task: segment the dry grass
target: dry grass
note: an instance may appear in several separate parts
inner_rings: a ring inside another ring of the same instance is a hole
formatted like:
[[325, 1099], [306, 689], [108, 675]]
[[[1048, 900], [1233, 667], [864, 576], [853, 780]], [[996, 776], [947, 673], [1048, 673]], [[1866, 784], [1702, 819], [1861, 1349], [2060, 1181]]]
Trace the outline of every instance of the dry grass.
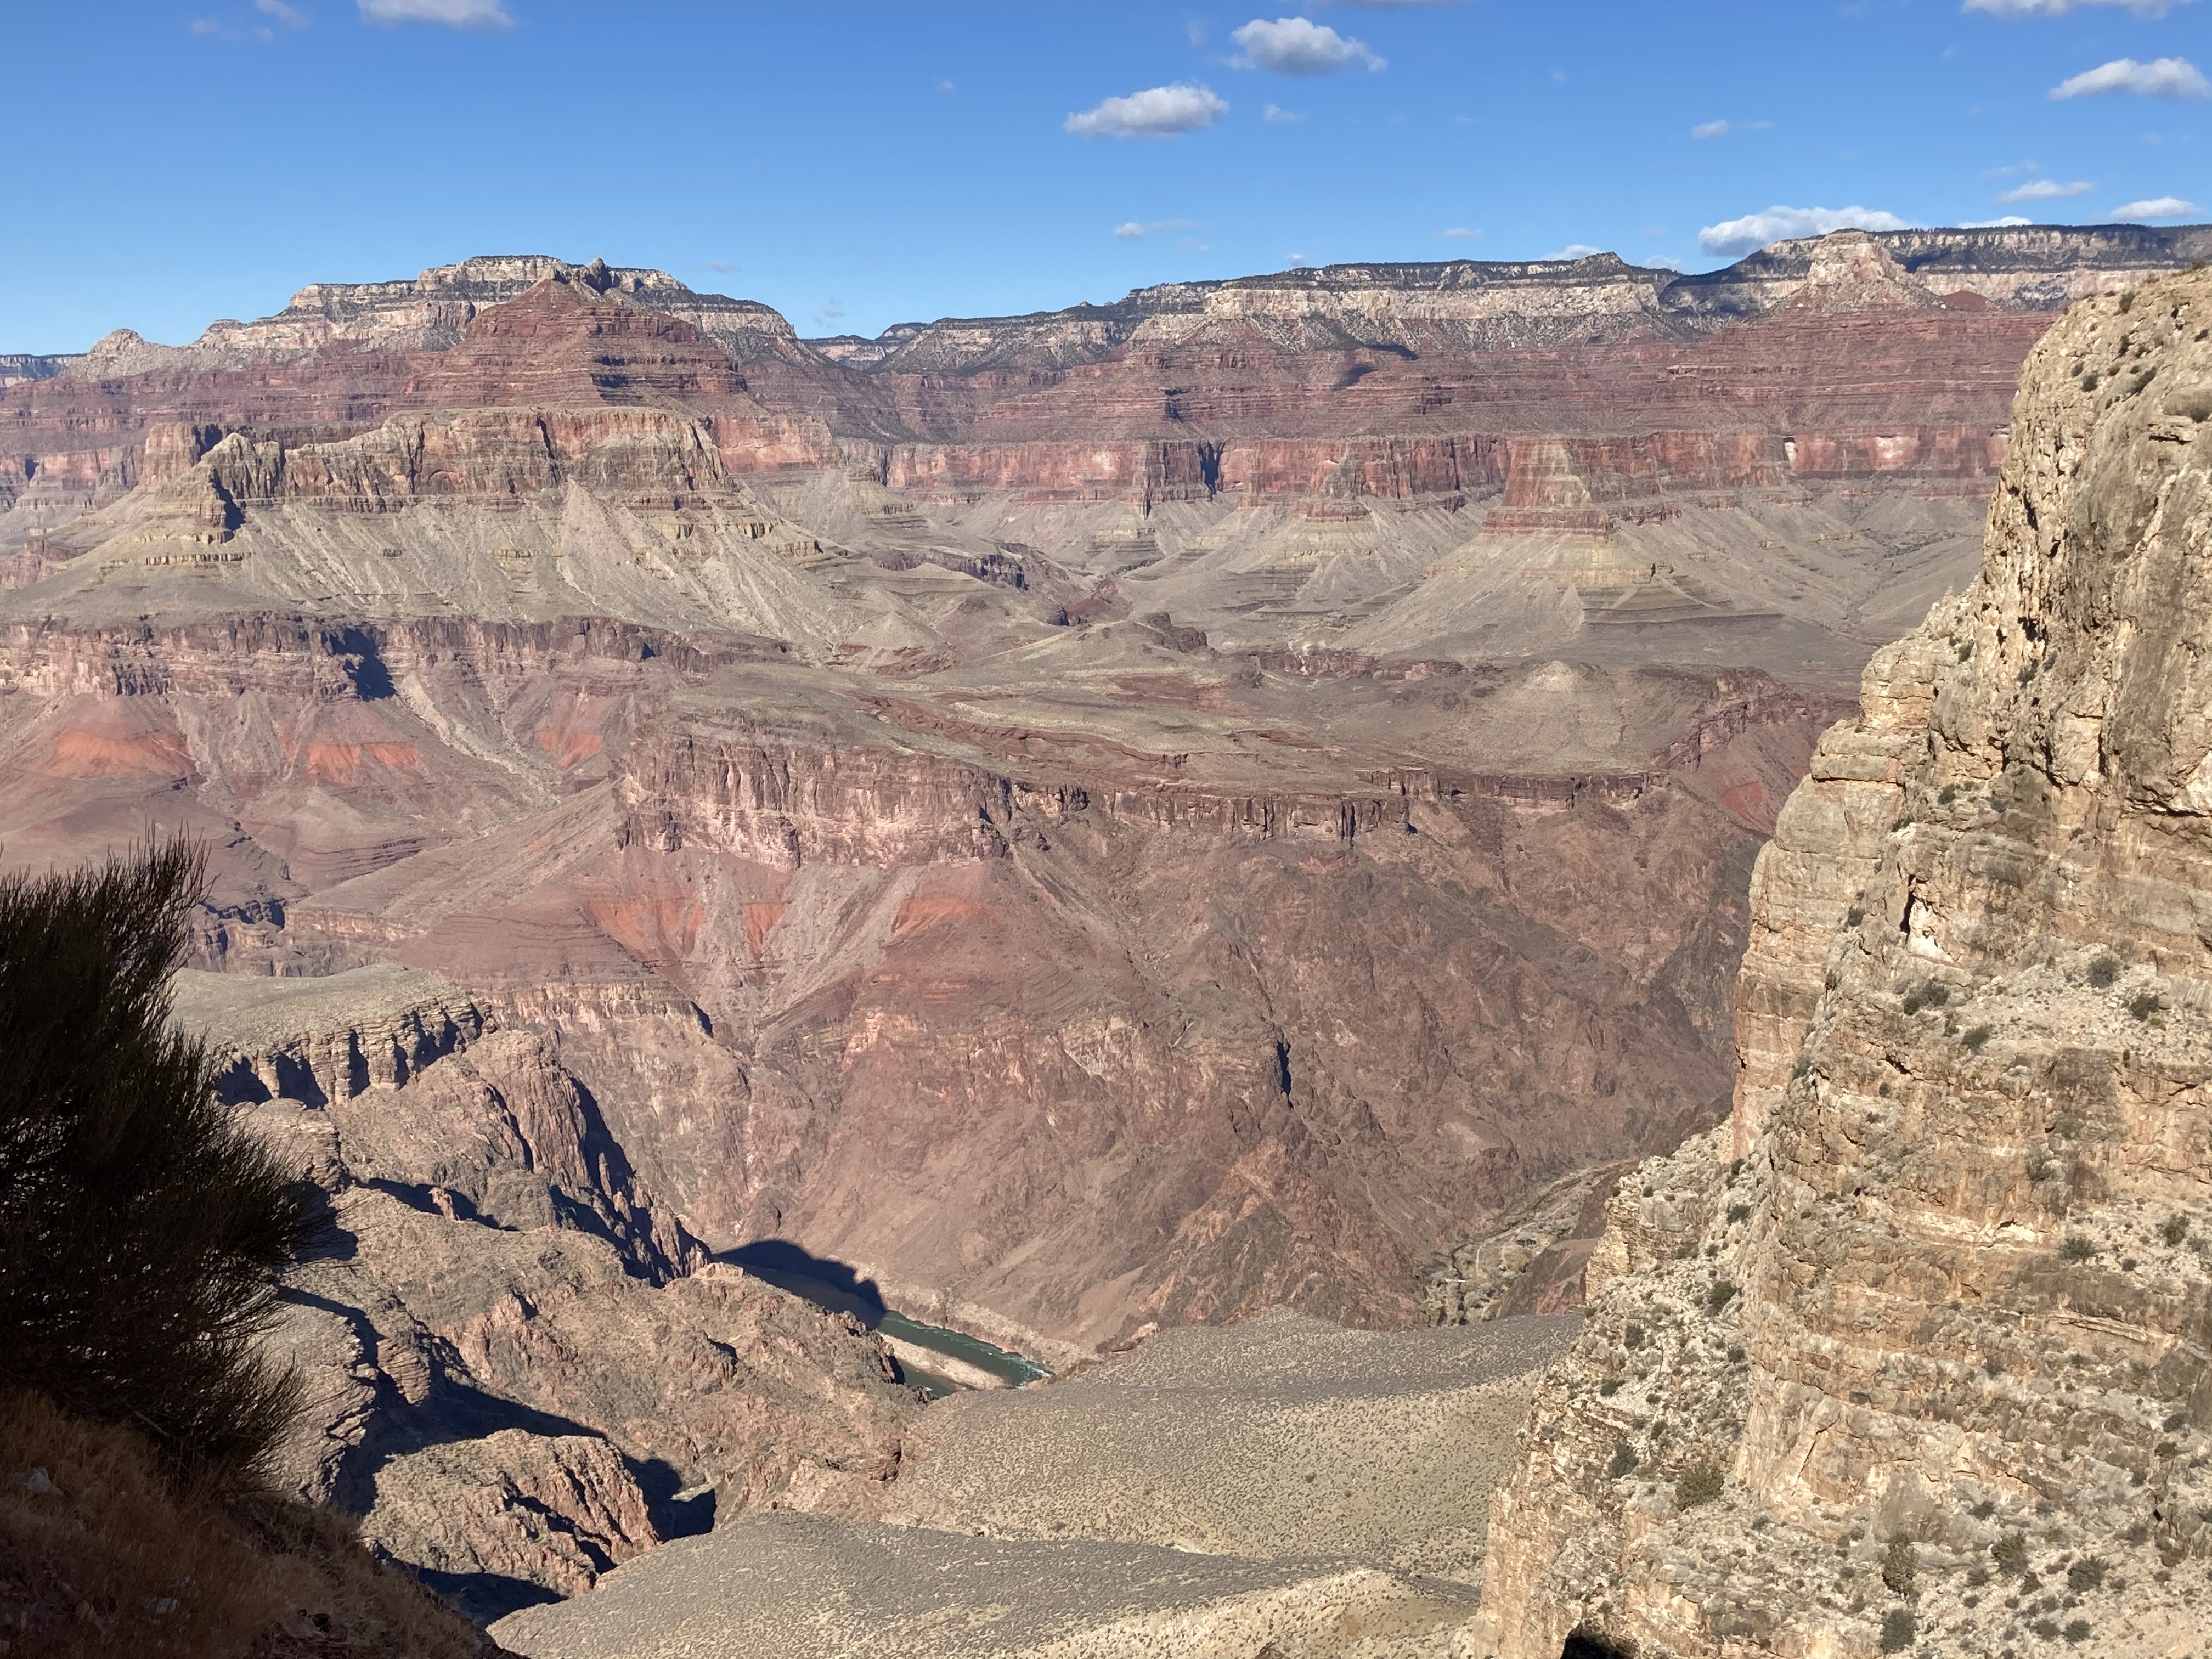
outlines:
[[[377, 1565], [339, 1518], [268, 1497], [223, 1499], [210, 1492], [177, 1492], [137, 1434], [72, 1418], [40, 1395], [0, 1392], [0, 1652], [64, 1659], [124, 1654], [185, 1659], [339, 1659], [339, 1656], [477, 1656], [489, 1647], [477, 1631], [404, 1576]], [[42, 1468], [55, 1491], [38, 1493], [26, 1477]]]

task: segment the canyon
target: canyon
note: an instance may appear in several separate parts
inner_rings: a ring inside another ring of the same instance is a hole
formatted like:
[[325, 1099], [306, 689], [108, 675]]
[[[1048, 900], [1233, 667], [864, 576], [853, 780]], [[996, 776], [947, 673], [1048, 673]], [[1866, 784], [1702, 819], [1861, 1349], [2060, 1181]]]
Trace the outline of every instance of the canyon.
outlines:
[[[1790, 1012], [1747, 1028], [1737, 963], [1787, 1012], [1803, 992], [1751, 872], [1801, 777], [1867, 660], [1975, 574], [1988, 495], [2019, 467], [2013, 385], [2063, 305], [2146, 289], [2212, 248], [2212, 230], [1841, 232], [1688, 278], [1618, 260], [1342, 267], [1137, 291], [1119, 304], [807, 342], [772, 311], [644, 271], [533, 258], [472, 259], [405, 282], [310, 286], [282, 313], [172, 347], [112, 334], [81, 356], [0, 358], [0, 866], [37, 870], [179, 831], [208, 847], [213, 878], [178, 1012], [234, 1057], [227, 1088], [325, 1195], [346, 1243], [297, 1270], [279, 1332], [314, 1400], [283, 1477], [486, 1614], [580, 1589], [681, 1533], [775, 1509], [842, 1528], [897, 1509], [921, 1413], [882, 1335], [743, 1270], [767, 1246], [814, 1258], [897, 1310], [1070, 1370], [1176, 1328], [1286, 1308], [1350, 1328], [1571, 1313], [1589, 1282], [1635, 1267], [1612, 1177], [1734, 1118], [1751, 1152], [1736, 1043], [1795, 1054]], [[1458, 1629], [1480, 1553], [1463, 1551], [1421, 1629]], [[1052, 1547], [1141, 1551], [1177, 1541], [1116, 1532]], [[1519, 1534], [1491, 1572], [1541, 1572]], [[1265, 1574], [1220, 1591], [1275, 1606]]]

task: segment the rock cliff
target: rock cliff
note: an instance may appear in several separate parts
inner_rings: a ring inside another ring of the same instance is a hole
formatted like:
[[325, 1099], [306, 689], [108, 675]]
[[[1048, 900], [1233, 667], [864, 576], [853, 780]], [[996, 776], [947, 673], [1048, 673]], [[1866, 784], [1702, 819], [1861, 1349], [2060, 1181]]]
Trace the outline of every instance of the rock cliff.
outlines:
[[1730, 1123], [1624, 1179], [1589, 1268], [1589, 1330], [1540, 1390], [1516, 1476], [1497, 1505], [1476, 1655], [1550, 1659], [1573, 1634], [1585, 1652], [2179, 1656], [2200, 1652], [2212, 1589], [2212, 1370], [2203, 1346], [2212, 1297], [2208, 934], [2206, 590], [2212, 497], [2212, 277], [2190, 273], [2077, 304], [2027, 361], [1978, 581], [1869, 666], [1859, 715], [1824, 738], [1755, 874], [1752, 941], [1737, 988], [1738, 1082]]

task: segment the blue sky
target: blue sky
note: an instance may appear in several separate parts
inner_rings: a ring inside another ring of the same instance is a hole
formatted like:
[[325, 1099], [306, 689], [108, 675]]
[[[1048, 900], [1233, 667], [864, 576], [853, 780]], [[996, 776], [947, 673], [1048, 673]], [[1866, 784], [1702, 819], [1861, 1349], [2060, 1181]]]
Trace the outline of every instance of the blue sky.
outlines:
[[1116, 0], [775, 5], [712, 0], [0, 0], [14, 190], [0, 239], [0, 349], [76, 350], [115, 325], [183, 342], [214, 317], [265, 314], [305, 281], [398, 277], [474, 252], [537, 252], [668, 269], [692, 285], [765, 300], [811, 335], [1111, 299], [1140, 284], [1360, 259], [1526, 258], [1591, 246], [1698, 270], [1798, 220], [1756, 218], [1770, 208], [1861, 210], [1932, 225], [2022, 215], [2046, 223], [2212, 219], [2207, 147], [2212, 0], [1413, 0], [1306, 4]]

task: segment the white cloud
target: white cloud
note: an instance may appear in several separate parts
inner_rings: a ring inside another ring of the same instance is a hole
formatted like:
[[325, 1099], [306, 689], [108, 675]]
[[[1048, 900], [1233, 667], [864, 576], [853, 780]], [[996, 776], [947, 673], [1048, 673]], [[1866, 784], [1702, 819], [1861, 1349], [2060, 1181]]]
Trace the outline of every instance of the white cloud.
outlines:
[[513, 20], [503, 9], [501, 0], [358, 0], [359, 11], [364, 21], [388, 24], [412, 21], [434, 22], [458, 27], [501, 27], [512, 26]]
[[2063, 184], [2052, 179], [2035, 179], [1996, 196], [1992, 199], [2001, 204], [2033, 201], [2044, 201], [2077, 197], [2089, 192], [2094, 186], [2091, 181], [2076, 181]]
[[1840, 209], [1797, 208], [1777, 204], [1765, 210], [1701, 228], [1698, 243], [1706, 252], [1720, 255], [1744, 255], [1778, 240], [1825, 234], [1841, 229], [1893, 230], [1915, 228], [1911, 223], [1887, 211], [1855, 205]]
[[1685, 268], [1683, 262], [1670, 256], [1662, 255], [1653, 255], [1641, 260], [1641, 264], [1648, 267], [1662, 269], [1679, 273], [1684, 271]]
[[2013, 228], [2028, 226], [2035, 222], [2032, 219], [2018, 215], [2008, 215], [1994, 219], [1962, 222], [1961, 228]]
[[1202, 130], [1225, 114], [1231, 106], [1204, 85], [1180, 82], [1137, 92], [1126, 97], [1109, 97], [1090, 111], [1069, 115], [1063, 125], [1066, 131], [1082, 137], [1165, 138]]
[[271, 18], [286, 27], [295, 29], [305, 27], [309, 20], [306, 12], [281, 0], [255, 0], [254, 8], [257, 12]]
[[1386, 61], [1371, 52], [1364, 43], [1302, 17], [1285, 17], [1271, 22], [1257, 18], [1232, 31], [1231, 37], [1245, 54], [1238, 67], [1257, 67], [1287, 76], [1304, 76], [1331, 75], [1361, 69], [1376, 72], [1386, 67]]
[[715, 260], [707, 262], [704, 268], [710, 271], [721, 274], [736, 273], [740, 268], [736, 263], [727, 261]]
[[1273, 103], [1268, 103], [1263, 111], [1262, 120], [1268, 124], [1285, 125], [1304, 124], [1308, 118], [1304, 114], [1280, 108]]
[[1188, 230], [1200, 228], [1200, 222], [1186, 219], [1170, 219], [1155, 222], [1127, 222], [1115, 227], [1112, 234], [1116, 240], [1140, 240], [1146, 237], [1166, 233]]
[[1481, 238], [1483, 233], [1480, 229], [1464, 228], [1451, 228], [1436, 233], [1437, 238], [1443, 240], [1470, 240]]
[[2160, 58], [2144, 64], [2130, 58], [2116, 59], [2068, 79], [2049, 93], [2051, 100], [2061, 100], [2089, 95], [2121, 93], [2172, 100], [2197, 100], [2212, 97], [2212, 86], [2190, 61], [2178, 57]]
[[1693, 139], [1708, 140], [1728, 137], [1734, 130], [1731, 123], [1725, 119], [1716, 119], [1691, 128], [1690, 135]]
[[2118, 7], [2143, 18], [2163, 17], [2172, 5], [2190, 3], [2190, 0], [1965, 0], [1964, 9], [1970, 12], [1979, 11], [2002, 17], [2062, 16], [2080, 6], [2100, 5]]
[[1538, 262], [1576, 261], [1606, 251], [1589, 245], [1571, 243], [1564, 248], [1556, 252], [1540, 256]]
[[2191, 202], [2169, 196], [2132, 202], [2120, 205], [2112, 210], [2113, 220], [2122, 222], [2145, 219], [2170, 219], [2181, 218], [2199, 213], [2202, 210]]

